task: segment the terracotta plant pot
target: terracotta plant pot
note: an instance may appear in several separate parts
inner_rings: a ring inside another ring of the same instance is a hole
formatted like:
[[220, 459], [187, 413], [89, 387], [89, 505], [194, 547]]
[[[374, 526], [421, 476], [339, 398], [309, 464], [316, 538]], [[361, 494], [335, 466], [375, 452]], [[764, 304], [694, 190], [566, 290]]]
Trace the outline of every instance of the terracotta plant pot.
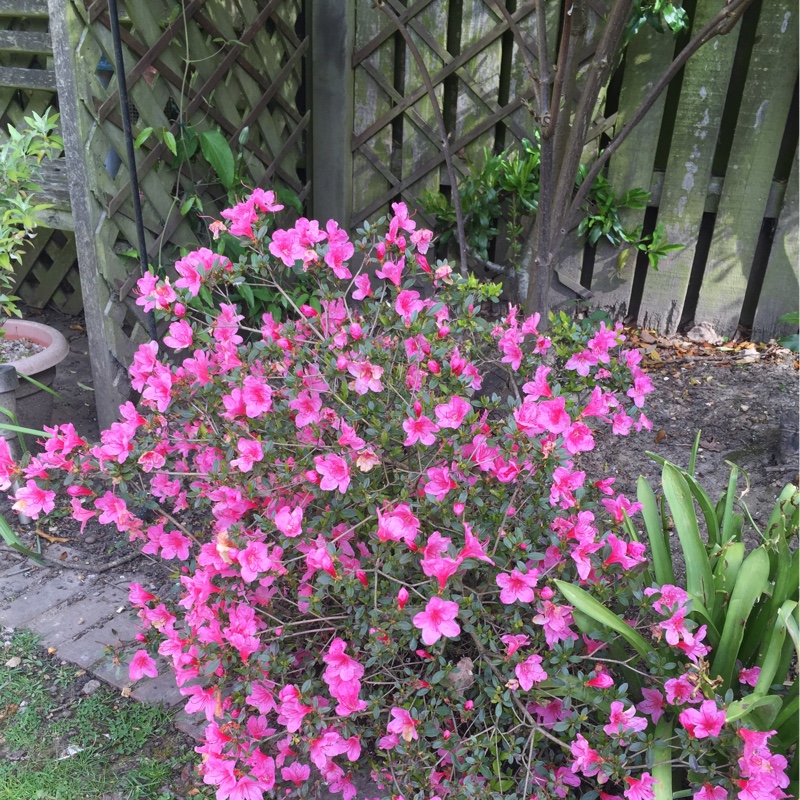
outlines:
[[[1, 326], [7, 339], [27, 339], [44, 347], [43, 351], [10, 363], [14, 366], [20, 376], [28, 376], [47, 387], [51, 386], [55, 378], [57, 365], [69, 355], [69, 345], [63, 335], [54, 328], [40, 323], [24, 320], [8, 320]], [[54, 396], [21, 377], [16, 392], [16, 416], [21, 426], [39, 430], [45, 425], [51, 425], [53, 402]]]

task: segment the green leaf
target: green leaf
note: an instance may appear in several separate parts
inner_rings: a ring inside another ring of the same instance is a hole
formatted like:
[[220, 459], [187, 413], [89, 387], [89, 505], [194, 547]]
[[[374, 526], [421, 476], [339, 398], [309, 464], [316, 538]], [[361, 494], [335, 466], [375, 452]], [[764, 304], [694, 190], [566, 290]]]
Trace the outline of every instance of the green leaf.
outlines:
[[139, 149], [150, 136], [153, 132], [153, 127], [147, 127], [142, 130], [136, 138], [134, 142], [134, 148]]
[[698, 598], [713, 616], [715, 607], [715, 589], [711, 567], [705, 546], [700, 536], [694, 504], [687, 482], [676, 467], [668, 463], [663, 467], [662, 478], [664, 492], [672, 514], [684, 556], [686, 571], [686, 589]]
[[733, 505], [735, 497], [737, 478], [738, 480], [738, 467], [734, 464], [727, 462], [731, 468], [725, 499], [725, 506], [722, 520], [721, 531], [722, 535], [721, 544], [725, 544], [734, 536]]
[[248, 304], [250, 308], [254, 308], [256, 304], [256, 300], [254, 296], [252, 288], [248, 284], [244, 283], [236, 287], [238, 291]]
[[587, 592], [581, 588], [559, 580], [554, 580], [555, 584], [568, 602], [602, 625], [620, 634], [642, 657], [646, 657], [653, 650], [649, 643], [636, 631]]
[[671, 748], [669, 742], [673, 735], [673, 720], [671, 716], [665, 714], [659, 721], [655, 729], [654, 740], [651, 750], [652, 762], [651, 775], [657, 782], [654, 787], [654, 800], [672, 800], [673, 794], [673, 776], [671, 754]]
[[752, 715], [760, 730], [764, 730], [772, 724], [780, 711], [782, 703], [782, 698], [776, 695], [758, 696], [752, 694], [740, 700], [730, 704], [726, 711], [726, 723], [730, 723]]
[[[787, 631], [786, 620], [798, 605], [795, 601], [787, 600], [780, 609], [769, 639], [769, 643], [762, 656], [759, 660], [761, 669], [753, 694], [758, 696], [767, 694], [775, 680], [777, 671], [781, 660], [782, 652]], [[782, 683], [784, 677], [778, 676], [780, 682]], [[780, 614], [785, 608], [786, 614]]]
[[0, 514], [0, 535], [9, 547], [43, 565], [44, 563], [40, 555], [25, 546], [15, 533], [4, 516]]
[[167, 147], [174, 156], [177, 156], [177, 145], [175, 137], [170, 130], [166, 130], [164, 133], [164, 142]]
[[722, 679], [721, 694], [725, 693], [732, 683], [735, 664], [744, 635], [747, 620], [757, 599], [768, 590], [769, 558], [765, 548], [761, 546], [749, 554], [742, 565], [734, 588], [729, 600], [720, 644], [715, 653], [711, 668], [711, 677], [719, 675]]
[[224, 136], [218, 131], [206, 131], [200, 134], [200, 144], [203, 155], [215, 171], [224, 188], [231, 189], [234, 183], [235, 167], [233, 152]]
[[660, 585], [675, 583], [675, 576], [670, 552], [664, 538], [657, 502], [652, 489], [644, 477], [640, 475], [637, 485], [637, 497], [642, 506], [642, 513], [650, 544], [656, 581]]

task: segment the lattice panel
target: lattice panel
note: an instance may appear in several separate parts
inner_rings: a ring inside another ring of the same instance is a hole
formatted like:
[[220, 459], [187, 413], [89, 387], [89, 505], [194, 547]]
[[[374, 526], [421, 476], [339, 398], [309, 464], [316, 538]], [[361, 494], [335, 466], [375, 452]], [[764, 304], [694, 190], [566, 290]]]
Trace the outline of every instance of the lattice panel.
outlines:
[[[121, 32], [134, 137], [149, 127], [155, 131], [136, 153], [148, 261], [169, 268], [181, 247], [207, 243], [207, 219], [200, 219], [196, 210], [182, 216], [181, 206], [186, 197], [200, 196], [203, 217], [216, 217], [231, 201], [216, 175], [199, 157], [189, 164], [177, 164], [163, 140], [168, 130], [180, 146], [187, 132], [219, 131], [226, 137], [237, 159], [237, 171], [244, 186], [285, 187], [305, 201], [311, 188], [305, 173], [305, 140], [311, 113], [305, 109], [303, 75], [308, 40], [302, 29], [301, 0], [135, 0], [123, 11]], [[148, 338], [145, 321], [130, 292], [139, 276], [139, 261], [122, 254], [138, 246], [119, 100], [111, 26], [106, 0], [68, 0], [66, 17], [82, 28], [74, 41], [73, 75], [78, 97], [77, 121], [88, 182], [88, 194], [94, 232], [93, 257], [102, 286], [94, 287], [103, 309], [105, 338], [116, 363], [127, 366], [137, 345]]]
[[53, 230], [41, 227], [24, 254], [22, 265], [16, 270], [16, 282], [12, 293], [17, 294], [29, 307], [42, 308], [52, 301], [63, 313], [78, 314], [82, 309], [82, 296], [78, 271], [76, 246], [74, 234], [70, 231]]
[[[405, 5], [399, 0], [386, 0], [387, 4], [405, 24], [429, 72], [447, 129], [456, 172], [462, 175], [483, 158], [483, 150], [499, 151], [524, 138], [533, 138], [534, 127], [527, 104], [535, 94], [529, 71], [538, 69], [535, 58], [536, 2], [517, 1], [515, 10], [502, 13], [499, 0], [418, 0]], [[357, 2], [354, 65], [355, 74], [353, 216], [354, 224], [387, 210], [389, 203], [400, 198], [414, 204], [424, 190], [449, 186], [441, 135], [419, 67], [393, 22], [367, 2]], [[598, 26], [594, 24], [603, 4], [599, 1], [590, 6], [585, 45], [578, 56], [581, 62], [591, 58]], [[557, 31], [560, 3], [547, 3], [547, 30]], [[511, 35], [509, 20], [516, 24], [518, 35]], [[554, 52], [554, 36], [548, 49]]]

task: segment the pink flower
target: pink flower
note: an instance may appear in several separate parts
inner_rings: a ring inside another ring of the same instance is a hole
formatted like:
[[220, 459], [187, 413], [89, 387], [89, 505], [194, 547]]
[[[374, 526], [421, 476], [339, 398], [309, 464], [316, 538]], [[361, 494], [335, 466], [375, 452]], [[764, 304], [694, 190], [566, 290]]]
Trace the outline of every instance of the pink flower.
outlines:
[[419, 738], [416, 728], [419, 722], [411, 716], [408, 710], [397, 707], [393, 707], [390, 712], [393, 719], [389, 723], [387, 727], [388, 732], [403, 738], [404, 741], [409, 742]]
[[642, 772], [640, 780], [629, 776], [624, 777], [628, 785], [623, 793], [627, 800], [654, 800], [655, 795], [652, 788], [658, 781], [653, 779], [649, 772]]
[[705, 700], [698, 709], [691, 708], [680, 712], [679, 720], [691, 737], [699, 739], [710, 737], [718, 737], [727, 717], [724, 710], [718, 709], [715, 700]]
[[450, 470], [446, 467], [435, 467], [427, 470], [428, 481], [424, 487], [425, 493], [433, 497], [440, 503], [451, 489], [457, 488], [457, 484], [450, 478]]
[[385, 513], [378, 509], [377, 514], [378, 519], [377, 538], [381, 541], [405, 541], [408, 545], [413, 543], [420, 529], [420, 521], [413, 513], [408, 505], [404, 503]]
[[405, 258], [400, 258], [398, 262], [387, 261], [383, 264], [382, 268], [376, 271], [376, 276], [382, 279], [388, 280], [395, 286], [399, 286], [401, 281], [402, 274], [405, 266]]
[[268, 571], [272, 568], [273, 562], [269, 555], [269, 548], [262, 542], [255, 541], [251, 540], [244, 549], [238, 553], [238, 560], [242, 578], [247, 584], [257, 579], [259, 575]]
[[451, 601], [445, 601], [438, 597], [432, 597], [428, 602], [424, 611], [415, 615], [413, 619], [414, 626], [422, 630], [422, 640], [425, 645], [432, 645], [442, 637], [451, 638], [457, 637], [460, 633], [460, 627], [456, 621], [459, 611], [458, 603]]
[[538, 654], [533, 654], [528, 657], [526, 661], [519, 664], [515, 667], [515, 673], [522, 689], [528, 691], [532, 688], [533, 684], [541, 682], [547, 679], [547, 673], [541, 668], [542, 658]]
[[739, 682], [753, 687], [757, 685], [758, 680], [761, 670], [757, 665], [748, 669], [741, 669], [739, 672]]
[[520, 648], [529, 644], [530, 640], [529, 636], [522, 634], [514, 635], [510, 634], [501, 636], [501, 641], [507, 646], [506, 655], [507, 659], [520, 649]]
[[663, 716], [664, 710], [664, 698], [661, 692], [653, 689], [643, 688], [641, 693], [645, 699], [636, 706], [637, 710], [650, 716], [654, 724]]
[[411, 446], [419, 442], [425, 446], [429, 446], [435, 443], [435, 433], [439, 432], [439, 427], [431, 420], [427, 416], [423, 415], [417, 418], [411, 417], [406, 419], [403, 423], [403, 428], [406, 432], [407, 436], [406, 440], [403, 442], [404, 446]]
[[134, 655], [129, 667], [129, 676], [130, 680], [135, 681], [139, 680], [145, 675], [149, 677], [154, 678], [158, 676], [158, 672], [156, 664], [153, 658], [144, 649], [140, 649]]
[[402, 317], [405, 325], [410, 325], [412, 315], [419, 312], [424, 309], [425, 305], [421, 299], [419, 292], [412, 290], [402, 290], [398, 295], [395, 304], [395, 309], [398, 315]]
[[316, 472], [321, 476], [320, 488], [327, 491], [337, 490], [343, 494], [346, 492], [351, 480], [349, 466], [347, 462], [339, 456], [334, 454], [330, 454], [326, 456], [316, 456], [314, 460]]
[[501, 588], [500, 599], [503, 604], [511, 604], [517, 601], [524, 603], [531, 603], [534, 599], [534, 589], [537, 583], [538, 571], [534, 569], [527, 573], [523, 573], [514, 568], [510, 574], [502, 572], [496, 576], [496, 583]]
[[193, 329], [184, 319], [170, 324], [169, 333], [162, 339], [166, 345], [177, 351], [190, 347], [193, 342]]
[[302, 533], [302, 527], [303, 511], [302, 507], [292, 508], [288, 506], [283, 506], [276, 514], [274, 520], [275, 525], [281, 533], [292, 538], [298, 536]]
[[464, 419], [472, 410], [471, 404], [466, 400], [458, 396], [454, 396], [446, 403], [435, 406], [435, 413], [439, 427], [457, 429], [462, 423]]
[[245, 413], [248, 418], [256, 418], [264, 414], [269, 412], [272, 406], [272, 388], [262, 380], [253, 376], [248, 376], [243, 380], [242, 395], [242, 400], [245, 405]]
[[[592, 777], [598, 774], [600, 767], [604, 761], [597, 751], [589, 747], [588, 742], [582, 734], [577, 734], [577, 739], [570, 745], [570, 750], [574, 760], [571, 766], [571, 770], [576, 773], [582, 772], [586, 777]], [[604, 782], [599, 775], [598, 782]]]
[[351, 362], [348, 366], [348, 370], [356, 379], [352, 385], [357, 394], [364, 395], [370, 391], [375, 392], [380, 392], [384, 389], [381, 380], [384, 371], [382, 367], [374, 365], [367, 361], [362, 362]]
[[571, 423], [570, 415], [565, 411], [565, 398], [562, 396], [540, 402], [539, 404], [537, 422], [547, 430], [552, 433], [561, 433], [565, 431]]
[[713, 786], [709, 783], [705, 783], [702, 788], [693, 795], [693, 800], [727, 800], [728, 792], [723, 786]]
[[635, 716], [636, 710], [633, 705], [624, 711], [623, 702], [615, 701], [611, 703], [609, 722], [603, 729], [609, 736], [621, 736], [627, 733], [644, 731], [647, 726], [647, 720], [643, 718]]
[[356, 284], [357, 288], [352, 294], [353, 299], [360, 301], [373, 294], [370, 283], [369, 276], [362, 273], [355, 277], [354, 282]]
[[310, 775], [310, 766], [296, 761], [281, 769], [281, 776], [284, 781], [295, 783], [295, 786], [300, 787], [303, 783], [307, 781]]
[[317, 393], [313, 393], [303, 390], [297, 395], [299, 396], [288, 403], [289, 408], [296, 412], [295, 425], [299, 428], [312, 424], [316, 424], [320, 422], [321, 417], [320, 412], [322, 405], [321, 399]]
[[18, 488], [14, 496], [15, 502], [11, 508], [36, 520], [41, 513], [47, 514], [55, 508], [55, 492], [41, 488], [32, 480], [27, 480], [25, 487]]
[[254, 462], [259, 462], [263, 460], [263, 448], [261, 443], [255, 439], [245, 438], [240, 438], [237, 443], [237, 451], [240, 456], [230, 462], [231, 466], [238, 468], [241, 472], [248, 472], [252, 469]]

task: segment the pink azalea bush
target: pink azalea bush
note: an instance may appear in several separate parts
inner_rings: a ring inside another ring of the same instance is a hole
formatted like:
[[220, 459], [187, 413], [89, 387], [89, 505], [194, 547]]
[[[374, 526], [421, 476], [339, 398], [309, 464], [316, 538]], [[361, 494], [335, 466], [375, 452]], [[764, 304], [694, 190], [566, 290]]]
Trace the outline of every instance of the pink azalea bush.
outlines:
[[[384, 797], [429, 798], [653, 798], [659, 783], [652, 748], [665, 717], [676, 724], [670, 743], [675, 764], [691, 764], [684, 788], [697, 799], [777, 800], [784, 796], [786, 760], [770, 751], [769, 736], [726, 720], [726, 703], [708, 679], [704, 634], [679, 588], [643, 586], [644, 549], [626, 525], [639, 506], [614, 490], [612, 477], [587, 475], [576, 462], [602, 432], [623, 437], [650, 424], [642, 410], [652, 386], [619, 326], [585, 333], [574, 327], [550, 337], [512, 307], [493, 323], [481, 311], [497, 289], [458, 277], [447, 263], [428, 264], [429, 231], [421, 230], [401, 203], [377, 229], [366, 227], [355, 243], [336, 225], [300, 219], [293, 229], [269, 232], [270, 214], [280, 209], [272, 192], [259, 192], [222, 215], [251, 252], [237, 264], [203, 249], [180, 259], [177, 279], [145, 277], [138, 303], [169, 323], [163, 342], [141, 345], [129, 373], [142, 402], [121, 407], [121, 419], [89, 446], [67, 424], [51, 430], [43, 452], [21, 467], [0, 452], [0, 482], [20, 481], [15, 508], [34, 518], [55, 510], [108, 524], [175, 568], [175, 592], [158, 597], [136, 583], [129, 592], [142, 624], [130, 670], [131, 679], [155, 675], [158, 654], [170, 664], [189, 711], [207, 719], [200, 771], [220, 800], [258, 800], [273, 789], [307, 796], [320, 780], [348, 800], [356, 796], [355, 771], [371, 772]], [[226, 296], [241, 285], [280, 287], [286, 269], [302, 269], [319, 279], [321, 311], [296, 307], [296, 320], [250, 324]], [[581, 585], [659, 646], [654, 657], [633, 662], [618, 637], [584, 617], [559, 594], [555, 579]]]

